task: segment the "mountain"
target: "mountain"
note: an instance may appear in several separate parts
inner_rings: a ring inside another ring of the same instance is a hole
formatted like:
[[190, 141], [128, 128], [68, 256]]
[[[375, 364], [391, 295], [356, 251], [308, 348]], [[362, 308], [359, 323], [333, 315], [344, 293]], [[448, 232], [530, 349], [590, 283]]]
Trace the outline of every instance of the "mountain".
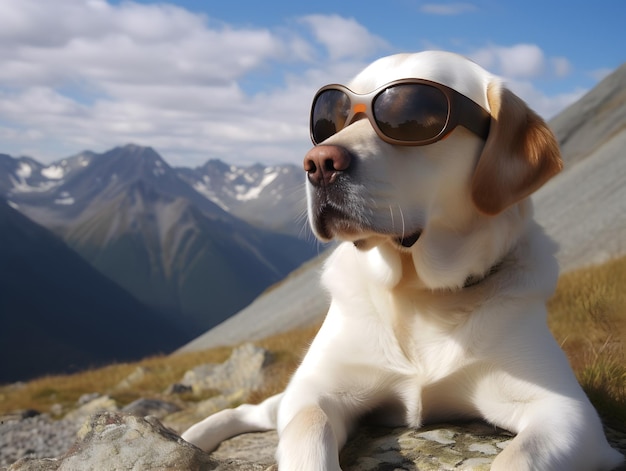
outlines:
[[0, 383], [27, 379], [44, 374], [72, 371], [90, 366], [136, 359], [159, 352], [168, 352], [190, 337], [181, 332], [175, 323], [162, 318], [94, 269], [57, 237], [0, 200], [0, 307], [0, 356], [2, 363], [0, 370]]
[[560, 246], [558, 257], [562, 272], [582, 266], [603, 262], [626, 252], [626, 63], [602, 81], [584, 96], [553, 119], [550, 123], [560, 144], [565, 164], [564, 170], [534, 195], [536, 219], [545, 227], [547, 232]]
[[[550, 124], [560, 144], [566, 169], [533, 195], [536, 220], [545, 227], [546, 231], [560, 246], [557, 255], [562, 272], [601, 262], [626, 254], [626, 63], [577, 101], [553, 119]], [[318, 281], [326, 252], [294, 272], [270, 291], [265, 292], [246, 308], [182, 347], [177, 351], [186, 352], [259, 339], [273, 334], [311, 325], [321, 321], [330, 302]]]
[[100, 154], [85, 152], [45, 167], [29, 159], [2, 159], [5, 176], [1, 181], [6, 197], [28, 217], [58, 234], [69, 245], [100, 271], [143, 302], [178, 320], [187, 331], [197, 334], [220, 322], [246, 305], [265, 288], [279, 280], [314, 254], [314, 245], [298, 238], [254, 226], [236, 217], [197, 191], [172, 168], [152, 148], [129, 145]]
[[200, 193], [230, 213], [256, 226], [302, 238], [313, 239], [306, 223], [306, 201], [304, 191], [304, 173], [301, 167], [293, 165], [265, 166], [260, 164], [244, 167], [226, 164], [219, 160], [209, 160], [204, 165], [194, 169], [184, 168], [177, 169], [181, 177]]
[[565, 162], [567, 167], [593, 155], [597, 149], [605, 143], [623, 133], [626, 122], [626, 63], [604, 78], [604, 79], [584, 96], [550, 121], [550, 125], [558, 138]]

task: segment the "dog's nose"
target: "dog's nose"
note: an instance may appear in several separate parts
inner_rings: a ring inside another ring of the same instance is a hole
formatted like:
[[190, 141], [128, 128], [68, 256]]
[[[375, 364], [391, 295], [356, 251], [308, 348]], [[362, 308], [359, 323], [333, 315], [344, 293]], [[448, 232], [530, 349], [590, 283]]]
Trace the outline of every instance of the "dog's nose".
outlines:
[[319, 145], [312, 148], [306, 155], [304, 159], [304, 169], [307, 173], [309, 181], [315, 186], [319, 186], [332, 184], [340, 173], [346, 171], [350, 166], [352, 158], [350, 153], [345, 148], [331, 145]]

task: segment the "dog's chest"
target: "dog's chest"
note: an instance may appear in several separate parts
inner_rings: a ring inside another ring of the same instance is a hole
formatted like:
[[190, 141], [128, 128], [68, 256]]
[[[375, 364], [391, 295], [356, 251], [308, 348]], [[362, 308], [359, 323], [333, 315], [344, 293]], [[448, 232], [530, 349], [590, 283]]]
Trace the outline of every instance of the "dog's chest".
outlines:
[[439, 311], [419, 296], [398, 295], [390, 298], [392, 301], [388, 307], [388, 312], [392, 326], [393, 337], [392, 341], [397, 344], [405, 357], [425, 383], [434, 382], [457, 370], [472, 361], [472, 356], [464, 340], [467, 327], [468, 314], [460, 310], [453, 310]]
[[341, 351], [345, 353], [345, 361], [351, 363], [357, 361], [362, 364], [368, 364], [379, 371], [406, 376], [425, 384], [435, 381], [462, 367], [472, 360], [464, 339], [468, 337], [470, 319], [480, 305], [483, 297], [474, 295], [478, 290], [463, 290], [456, 292], [437, 292], [415, 286], [415, 282], [403, 277], [407, 282], [392, 288], [376, 283], [376, 278], [369, 275], [363, 264], [363, 256], [343, 245], [335, 254], [333, 264], [327, 267], [324, 280], [333, 298], [333, 306], [327, 318], [328, 332], [334, 339], [327, 342], [342, 345]]

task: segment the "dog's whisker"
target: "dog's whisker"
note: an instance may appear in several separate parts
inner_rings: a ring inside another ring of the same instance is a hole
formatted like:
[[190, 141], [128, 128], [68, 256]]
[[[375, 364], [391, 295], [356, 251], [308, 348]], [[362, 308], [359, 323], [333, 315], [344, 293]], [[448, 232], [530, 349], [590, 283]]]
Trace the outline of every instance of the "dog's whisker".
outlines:
[[401, 224], [401, 237], [404, 238], [405, 234], [405, 220], [402, 208], [398, 202], [397, 206], [400, 214], [402, 226]]

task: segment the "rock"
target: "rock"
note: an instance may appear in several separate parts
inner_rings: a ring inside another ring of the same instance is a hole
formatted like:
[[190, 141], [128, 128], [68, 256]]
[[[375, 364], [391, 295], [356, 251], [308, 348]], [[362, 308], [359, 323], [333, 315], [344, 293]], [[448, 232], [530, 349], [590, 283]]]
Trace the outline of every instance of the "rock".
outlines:
[[85, 403], [78, 408], [66, 414], [64, 418], [67, 421], [78, 422], [82, 423], [86, 418], [95, 413], [103, 411], [117, 411], [118, 407], [116, 401], [110, 397], [105, 395], [101, 396], [99, 395], [94, 399]]
[[[235, 350], [229, 360], [220, 365], [204, 365], [186, 373], [183, 382], [185, 387], [200, 391], [215, 391], [215, 396], [196, 403], [190, 403], [183, 409], [170, 402], [153, 399], [140, 399], [128, 405], [120, 412], [114, 400], [108, 396], [95, 394], [81, 397], [75, 410], [69, 413], [61, 420], [53, 421], [48, 413], [25, 418], [30, 413], [16, 412], [4, 424], [0, 423], [0, 468], [21, 458], [8, 469], [12, 471], [59, 471], [92, 469], [103, 470], [132, 469], [138, 471], [180, 469], [231, 471], [263, 471], [275, 468], [274, 455], [278, 440], [276, 432], [244, 434], [225, 441], [212, 454], [208, 454], [188, 443], [177, 435], [194, 423], [218, 411], [244, 402], [250, 392], [262, 384], [265, 367], [269, 359], [268, 351], [248, 344]], [[418, 430], [402, 428], [361, 427], [341, 451], [340, 459], [343, 471], [459, 470], [476, 471], [488, 470], [493, 460], [513, 437], [510, 433], [481, 422], [472, 422], [461, 424], [442, 424], [425, 427]], [[611, 444], [624, 453], [626, 449], [626, 433], [607, 428], [607, 435]], [[138, 369], [122, 383], [129, 384], [141, 377], [148, 370]]]
[[[274, 466], [274, 454], [278, 440], [276, 432], [244, 434], [223, 442], [213, 454], [206, 453], [185, 441], [154, 417], [142, 418], [118, 412], [100, 412], [87, 420], [77, 435], [77, 441], [64, 455], [56, 459], [23, 458], [9, 467], [9, 471], [60, 471], [94, 469], [105, 471], [122, 469], [145, 470], [174, 470], [263, 471]], [[510, 433], [481, 422], [471, 422], [462, 424], [442, 424], [415, 429], [399, 428], [393, 429], [369, 426], [361, 427], [342, 450], [340, 459], [343, 471], [415, 471], [455, 470], [476, 471], [487, 471], [495, 457], [506, 447], [513, 437]], [[610, 436], [613, 444], [624, 443], [625, 434], [617, 432]]]
[[[514, 434], [479, 421], [459, 424], [442, 424], [426, 426], [419, 429], [399, 428], [392, 429], [381, 427], [367, 426], [361, 427], [345, 446], [340, 455], [340, 463], [344, 471], [439, 471], [452, 470], [475, 471], [488, 471], [494, 459], [512, 440]], [[269, 467], [274, 461], [273, 455], [277, 445], [278, 438], [275, 432], [245, 434], [223, 442], [211, 456], [221, 462], [229, 458], [244, 460], [253, 458], [256, 464]], [[624, 443], [626, 434], [612, 430], [609, 435], [612, 445], [624, 452], [624, 448], [619, 447], [620, 439]], [[625, 471], [625, 466], [614, 471]]]
[[115, 386], [115, 389], [120, 390], [130, 389], [136, 385], [144, 379], [146, 375], [150, 373], [150, 369], [146, 367], [139, 366], [128, 376]]
[[40, 412], [34, 409], [23, 409], [0, 415], [0, 424], [11, 421], [20, 421], [29, 418], [34, 417], [40, 414]]
[[[78, 408], [71, 411], [65, 415], [62, 420], [54, 420], [48, 413], [29, 416], [30, 413], [13, 414], [13, 420], [0, 423], [0, 467], [12, 463], [18, 459], [25, 457], [38, 458], [59, 456], [67, 451], [75, 440], [76, 433], [84, 422], [95, 413], [105, 411], [117, 411], [118, 407], [115, 401], [108, 396], [96, 394], [81, 397], [77, 402]], [[58, 405], [59, 413], [63, 407]]]
[[81, 395], [77, 402], [78, 405], [81, 406], [93, 401], [101, 396], [101, 394], [97, 392], [93, 392], [95, 393], [89, 393]]
[[221, 410], [232, 407], [237, 404], [241, 404], [248, 395], [248, 391], [241, 390], [229, 395], [219, 395], [200, 402], [193, 407], [188, 408], [175, 413], [168, 416], [164, 419], [164, 423], [169, 427], [179, 433], [181, 433], [195, 423], [200, 421], [212, 414]]
[[50, 408], [50, 413], [52, 416], [59, 417], [63, 414], [64, 408], [62, 404], [58, 403], [51, 405]]
[[219, 467], [219, 463], [203, 452], [164, 427], [156, 418], [144, 418], [112, 412], [103, 412], [93, 416], [84, 424], [73, 447], [63, 456], [58, 459], [22, 459], [10, 466], [9, 471], [62, 471], [91, 469], [104, 471], [124, 469], [145, 470], [164, 470], [169, 469], [192, 470], [207, 470], [228, 469]]
[[227, 395], [239, 390], [253, 391], [263, 384], [263, 370], [271, 358], [269, 351], [255, 345], [248, 343], [235, 349], [228, 360], [221, 364], [209, 364], [201, 365], [187, 372], [184, 376], [180, 384], [191, 387], [194, 392], [212, 390], [219, 391], [222, 395]]
[[0, 423], [0, 469], [4, 469], [3, 466], [7, 466], [21, 458], [29, 456], [42, 458], [59, 456], [69, 449], [74, 441], [79, 425], [73, 422], [64, 420], [53, 420], [49, 414], [44, 413], [28, 418]]
[[152, 399], [140, 398], [133, 402], [122, 408], [122, 412], [126, 412], [139, 417], [154, 416], [160, 419], [181, 410], [180, 407], [173, 403], [156, 399]]
[[406, 470], [434, 471], [449, 470], [459, 470], [488, 471], [494, 458], [508, 443], [513, 438], [512, 434], [481, 422], [471, 422], [460, 425], [449, 424], [424, 427], [418, 430], [403, 428], [389, 430], [384, 428], [368, 427], [359, 430], [358, 434], [353, 437], [341, 453], [341, 462], [345, 471], [380, 471], [389, 469]]
[[187, 371], [181, 381], [167, 388], [166, 393], [173, 394], [181, 391], [186, 393], [192, 391], [197, 394], [212, 392], [213, 396], [198, 403], [194, 406], [168, 416], [163, 420], [167, 425], [178, 432], [182, 432], [191, 425], [220, 410], [235, 406], [245, 401], [251, 392], [263, 385], [264, 379], [264, 370], [271, 359], [271, 352], [249, 343], [235, 349], [228, 360], [221, 364], [204, 364]]
[[278, 442], [278, 434], [274, 431], [269, 432], [249, 433], [240, 435], [225, 441], [211, 454], [216, 460], [225, 461], [229, 459], [249, 460], [253, 457], [255, 463], [265, 469], [275, 463], [275, 453]]
[[[513, 436], [509, 433], [478, 421], [455, 426], [449, 424], [425, 427], [418, 430], [403, 428], [391, 429], [379, 427], [362, 427], [349, 441], [341, 452], [340, 460], [343, 471], [399, 471], [404, 470], [437, 471], [448, 470], [487, 471], [496, 455], [509, 443]], [[275, 431], [242, 435], [223, 442], [211, 456], [221, 461], [230, 458], [244, 459], [254, 457], [257, 464], [269, 467], [274, 461], [274, 454], [278, 439]]]
[[51, 458], [35, 459], [37, 458], [22, 458], [14, 464], [7, 469], [10, 471], [14, 470], [27, 471], [55, 471], [59, 469], [59, 465], [58, 460]]
[[167, 395], [184, 394], [192, 392], [193, 388], [191, 386], [185, 385], [178, 383], [176, 383], [169, 386], [168, 387], [163, 393]]

